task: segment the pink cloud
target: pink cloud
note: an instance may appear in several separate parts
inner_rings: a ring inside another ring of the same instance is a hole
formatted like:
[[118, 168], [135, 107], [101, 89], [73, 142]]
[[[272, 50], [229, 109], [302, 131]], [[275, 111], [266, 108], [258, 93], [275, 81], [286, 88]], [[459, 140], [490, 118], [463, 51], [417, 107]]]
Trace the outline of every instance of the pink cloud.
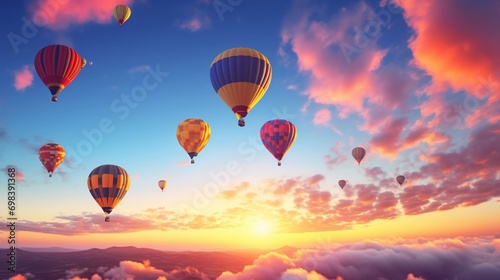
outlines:
[[79, 1], [73, 0], [62, 1], [44, 0], [40, 0], [38, 1], [34, 1], [29, 5], [29, 9], [32, 14], [32, 22], [39, 26], [44, 26], [51, 29], [58, 30], [66, 29], [71, 25], [75, 25], [90, 22], [96, 22], [101, 24], [105, 23], [109, 23], [115, 20], [113, 16], [113, 10], [116, 5], [121, 4], [129, 5], [132, 4], [133, 0], [108, 0], [104, 1], [98, 0]]
[[[394, 0], [392, 1], [404, 9], [404, 16], [410, 27], [414, 29], [415, 34], [409, 41], [409, 46], [413, 53], [414, 59], [414, 64], [423, 69], [432, 76], [433, 84], [441, 89], [443, 85], [451, 86], [455, 91], [464, 89], [473, 95], [480, 98], [486, 97], [488, 93], [478, 88], [482, 86], [482, 81], [490, 77], [498, 84], [500, 80], [500, 40], [498, 40], [497, 28], [500, 24], [500, 3], [493, 1], [478, 5], [467, 0], [451, 1], [438, 1], [428, 0], [417, 2], [409, 0]], [[496, 92], [497, 100], [500, 93]]]
[[25, 180], [25, 176], [24, 172], [21, 171], [17, 166], [13, 165], [9, 165], [1, 169], [4, 174], [6, 174], [10, 171], [7, 171], [12, 168], [15, 169], [15, 180], [20, 181], [21, 181]]
[[331, 118], [331, 114], [330, 110], [326, 109], [322, 109], [318, 111], [317, 111], [314, 117], [313, 122], [316, 125], [327, 125]]
[[328, 154], [323, 157], [323, 158], [326, 164], [329, 169], [333, 169], [335, 165], [341, 164], [342, 163], [348, 160], [345, 154], [344, 155], [345, 150], [343, 144], [339, 141], [335, 144], [336, 145], [329, 150], [334, 153], [332, 154], [334, 155]]
[[211, 22], [210, 18], [206, 15], [200, 13], [200, 14], [188, 20], [180, 21], [178, 21], [176, 25], [181, 29], [184, 30], [188, 30], [192, 32], [195, 32], [204, 29], [208, 28], [210, 26]]
[[16, 90], [23, 90], [32, 85], [33, 79], [34, 77], [28, 66], [29, 65], [24, 65], [22, 69], [20, 70], [16, 70], [14, 73], [14, 77], [15, 81], [14, 82], [14, 86]]
[[370, 150], [381, 155], [391, 158], [396, 158], [399, 153], [401, 133], [408, 124], [408, 119], [403, 117], [401, 118], [397, 118], [390, 120], [379, 128], [379, 133], [372, 138], [370, 142]]
[[409, 122], [407, 118], [402, 117], [389, 120], [380, 127], [378, 132], [370, 141], [370, 150], [377, 153], [382, 156], [387, 158], [396, 159], [403, 150], [413, 148], [422, 143], [426, 143], [432, 146], [447, 145], [451, 139], [450, 136], [442, 132], [423, 126], [415, 126], [408, 128]]
[[500, 168], [500, 157], [497, 147], [497, 140], [500, 136], [500, 125], [487, 125], [472, 131], [467, 140], [467, 145], [458, 150], [450, 152], [437, 151], [426, 156], [429, 162], [420, 168], [420, 177], [425, 178], [433, 183], [406, 187], [400, 196], [400, 200], [406, 214], [410, 215], [439, 210], [446, 210], [462, 206], [466, 207], [479, 204], [500, 196], [500, 189], [496, 186], [500, 184], [496, 171]]
[[[412, 71], [389, 64], [381, 67], [388, 50], [377, 47], [377, 42], [387, 24], [373, 19], [374, 10], [362, 1], [349, 11], [345, 9], [335, 14], [325, 14], [325, 7], [321, 7], [294, 1], [294, 5], [284, 26], [281, 33], [282, 43], [280, 50], [284, 51], [288, 45], [296, 55], [299, 71], [308, 76], [309, 84], [304, 93], [313, 101], [320, 104], [335, 105], [340, 118], [344, 118], [353, 113], [360, 114], [367, 122], [371, 122], [366, 128], [371, 130], [378, 121], [372, 121], [371, 108], [381, 113], [377, 119], [388, 117], [387, 108], [405, 110], [409, 108], [408, 101], [416, 82], [416, 76]], [[360, 30], [364, 30], [376, 23], [380, 33], [368, 35], [366, 31], [362, 36]], [[326, 120], [326, 113], [315, 116], [315, 123]]]

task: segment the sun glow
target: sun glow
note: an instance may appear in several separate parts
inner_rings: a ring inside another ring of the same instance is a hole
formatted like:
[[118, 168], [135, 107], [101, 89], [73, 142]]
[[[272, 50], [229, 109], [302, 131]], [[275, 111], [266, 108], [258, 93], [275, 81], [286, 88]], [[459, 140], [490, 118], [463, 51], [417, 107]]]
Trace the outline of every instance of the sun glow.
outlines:
[[263, 220], [256, 220], [258, 221], [254, 221], [252, 225], [252, 228], [255, 234], [259, 236], [268, 236], [271, 232], [273, 227], [271, 222]]

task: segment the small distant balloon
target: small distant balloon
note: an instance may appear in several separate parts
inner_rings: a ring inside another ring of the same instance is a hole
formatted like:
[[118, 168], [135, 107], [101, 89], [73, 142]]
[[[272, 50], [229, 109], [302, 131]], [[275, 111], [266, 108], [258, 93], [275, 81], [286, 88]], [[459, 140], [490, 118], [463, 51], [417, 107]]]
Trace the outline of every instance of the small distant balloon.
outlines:
[[357, 147], [352, 150], [352, 155], [354, 158], [358, 163], [359, 166], [360, 164], [360, 163], [366, 154], [366, 152], [364, 148], [360, 147]]
[[158, 183], [159, 188], [163, 191], [167, 185], [167, 184], [166, 180], [160, 180]]
[[339, 186], [343, 189], [345, 187], [346, 183], [346, 181], [344, 180], [339, 180], [338, 182]]
[[401, 175], [399, 175], [398, 177], [397, 175], [396, 181], [401, 185], [404, 183], [405, 179], [405, 177]]
[[88, 63], [88, 65], [92, 65], [94, 63], [92, 62], [88, 62], [87, 64], [87, 60], [85, 58], [81, 58], [81, 69], [83, 69]]
[[131, 8], [126, 5], [119, 4], [121, 5], [116, 5], [114, 9], [113, 14], [115, 18], [121, 26], [130, 18], [131, 14]]

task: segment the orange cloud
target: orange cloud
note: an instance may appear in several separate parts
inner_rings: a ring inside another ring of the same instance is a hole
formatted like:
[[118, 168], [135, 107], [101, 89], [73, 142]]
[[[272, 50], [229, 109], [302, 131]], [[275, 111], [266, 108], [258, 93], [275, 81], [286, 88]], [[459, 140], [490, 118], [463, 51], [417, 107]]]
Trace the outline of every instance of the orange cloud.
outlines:
[[[392, 1], [404, 9], [404, 16], [409, 26], [415, 31], [415, 35], [409, 40], [409, 46], [413, 53], [415, 65], [425, 70], [432, 78], [433, 84], [438, 91], [442, 90], [444, 86], [450, 86], [456, 91], [465, 89], [478, 98], [485, 98], [489, 93], [483, 89], [483, 80], [490, 79], [497, 84], [500, 82], [500, 41], [498, 37], [498, 26], [500, 26], [500, 2], [492, 1], [485, 2], [480, 4], [466, 0], [452, 1], [440, 1], [426, 0], [422, 1], [402, 0], [394, 0]], [[500, 92], [496, 92], [497, 100]]]
[[55, 30], [62, 30], [66, 29], [71, 25], [76, 25], [91, 22], [96, 22], [102, 24], [114, 21], [113, 12], [114, 7], [119, 4], [123, 4], [128, 5], [132, 4], [133, 0], [89, 0], [85, 1], [69, 0], [62, 1], [44, 0], [39, 0], [31, 2], [29, 9], [32, 14], [32, 21], [37, 25], [46, 27]]
[[34, 78], [33, 74], [30, 70], [27, 64], [20, 70], [16, 70], [14, 73], [14, 77], [15, 81], [14, 82], [14, 86], [16, 90], [23, 90], [29, 86], [31, 86]]

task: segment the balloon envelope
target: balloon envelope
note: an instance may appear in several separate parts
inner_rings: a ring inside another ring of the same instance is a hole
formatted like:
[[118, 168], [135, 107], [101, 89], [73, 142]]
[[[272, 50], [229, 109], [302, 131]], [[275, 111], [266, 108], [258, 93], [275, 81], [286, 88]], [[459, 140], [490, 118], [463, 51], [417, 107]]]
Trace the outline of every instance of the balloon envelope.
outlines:
[[120, 25], [121, 26], [122, 25], [130, 18], [131, 14], [131, 8], [126, 5], [125, 5], [119, 4], [121, 5], [116, 5], [113, 11], [113, 15]]
[[187, 152], [191, 159], [191, 163], [194, 163], [194, 157], [198, 155], [208, 142], [210, 138], [211, 132], [210, 126], [204, 121], [200, 119], [195, 118], [191, 118], [185, 120], [178, 125], [176, 133], [177, 138], [179, 143], [183, 148]]
[[159, 188], [163, 191], [167, 185], [167, 182], [164, 180], [160, 180], [158, 183]]
[[130, 186], [130, 179], [128, 173], [122, 168], [116, 165], [106, 164], [95, 168], [89, 175], [87, 181], [88, 188], [92, 196], [102, 209], [106, 216], [104, 221], [109, 222], [109, 215], [112, 211], [123, 198], [127, 192]]
[[398, 175], [396, 179], [399, 184], [402, 185], [404, 183], [405, 179], [405, 177], [401, 175]]
[[352, 155], [354, 158], [358, 163], [358, 166], [366, 154], [366, 152], [364, 148], [360, 147], [357, 147], [352, 150]]
[[40, 160], [48, 172], [50, 177], [52, 177], [52, 174], [63, 161], [65, 157], [65, 152], [64, 148], [60, 145], [55, 143], [48, 143], [39, 148], [38, 155]]
[[248, 113], [259, 101], [264, 95], [270, 84], [272, 76], [272, 70], [270, 62], [263, 54], [256, 50], [248, 48], [234, 48], [221, 52], [213, 61], [210, 68], [210, 77], [212, 85], [219, 96], [233, 112], [239, 120], [238, 124], [243, 127], [245, 124], [243, 119]]
[[346, 181], [344, 180], [339, 180], [338, 182], [339, 186], [343, 189], [345, 187], [346, 183]]
[[49, 89], [52, 95], [52, 101], [57, 102], [57, 95], [74, 80], [81, 70], [83, 60], [74, 49], [63, 45], [49, 45], [39, 50], [35, 58], [34, 65], [37, 73], [41, 80]]
[[261, 128], [260, 133], [260, 137], [264, 145], [268, 150], [278, 161], [278, 165], [281, 166], [281, 161], [284, 156], [293, 144], [295, 140], [297, 133], [296, 127], [290, 121], [279, 119], [267, 121]]

